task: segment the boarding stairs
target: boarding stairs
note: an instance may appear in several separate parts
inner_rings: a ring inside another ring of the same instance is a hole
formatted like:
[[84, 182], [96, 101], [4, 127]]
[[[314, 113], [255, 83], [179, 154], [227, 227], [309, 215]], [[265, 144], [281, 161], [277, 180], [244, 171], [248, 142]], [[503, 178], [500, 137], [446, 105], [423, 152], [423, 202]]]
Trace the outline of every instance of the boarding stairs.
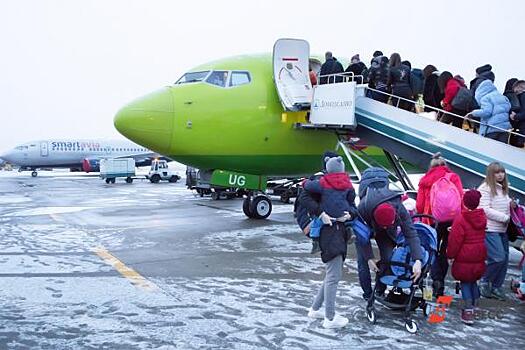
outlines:
[[[354, 159], [369, 165], [355, 145], [357, 140], [382, 148], [393, 165], [395, 176], [407, 190], [413, 188], [400, 159], [426, 170], [434, 153], [440, 152], [452, 169], [460, 175], [465, 188], [477, 187], [485, 177], [486, 168], [491, 162], [498, 161], [506, 170], [510, 185], [511, 195], [525, 201], [525, 154], [524, 150], [422, 116], [416, 113], [400, 109], [396, 106], [380, 102], [367, 97], [367, 91], [373, 90], [362, 84], [362, 77], [354, 77], [351, 73], [334, 74], [326, 80], [333, 83], [313, 87], [307, 83], [297, 81], [296, 87], [304, 86], [302, 95], [295, 90], [298, 103], [293, 102], [294, 98], [280, 98], [285, 110], [308, 110], [310, 114], [310, 122], [295, 125], [299, 130], [306, 129], [332, 130], [338, 137], [337, 148], [341, 148], [348, 159], [357, 176], [361, 177]], [[307, 42], [295, 39], [279, 39], [286, 41], [276, 45], [280, 51], [277, 55], [274, 48], [274, 74], [279, 71], [279, 64], [286, 65], [289, 61], [282, 61], [283, 57], [296, 59], [296, 66], [306, 72], [309, 55], [309, 47]], [[287, 40], [293, 40], [294, 50], [291, 56], [287, 54]], [[279, 82], [276, 78], [276, 84], [279, 95], [284, 96], [287, 92], [279, 87]], [[404, 100], [403, 98], [387, 94], [394, 101]], [[305, 101], [305, 95], [309, 95], [312, 102], [310, 106]], [[432, 108], [438, 113], [452, 113]], [[509, 130], [501, 130], [511, 134]], [[414, 104], [418, 102], [407, 100]]]

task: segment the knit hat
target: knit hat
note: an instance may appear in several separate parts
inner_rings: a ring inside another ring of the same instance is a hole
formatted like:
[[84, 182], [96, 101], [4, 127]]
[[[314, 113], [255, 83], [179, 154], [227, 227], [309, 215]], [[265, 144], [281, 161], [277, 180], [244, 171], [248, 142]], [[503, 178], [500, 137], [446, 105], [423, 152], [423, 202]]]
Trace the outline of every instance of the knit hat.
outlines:
[[332, 151], [325, 151], [322, 157], [322, 161], [323, 171], [327, 172], [326, 171], [326, 162], [327, 158], [337, 157], [338, 155], [336, 152]]
[[465, 206], [466, 207], [471, 210], [473, 210], [477, 208], [480, 202], [481, 194], [480, 192], [474, 189], [465, 192], [463, 198], [463, 202]]
[[384, 227], [389, 227], [393, 225], [395, 221], [396, 216], [396, 212], [393, 206], [387, 203], [382, 203], [376, 207], [373, 213], [373, 217], [377, 225]]
[[482, 66], [481, 66], [476, 69], [476, 73], [479, 74], [484, 73], [482, 72], [487, 72], [492, 70], [492, 66], [490, 64], [486, 64]]
[[383, 56], [383, 55], [382, 51], [378, 50], [376, 50], [373, 54], [374, 59], [376, 57]]
[[328, 173], [341, 173], [345, 171], [345, 165], [343, 161], [342, 157], [338, 156], [339, 157], [334, 157], [328, 158], [328, 157], [325, 159], [326, 163], [326, 169]]
[[359, 61], [358, 62], [360, 61], [360, 57], [359, 54], [355, 54], [355, 55], [351, 57], [351, 62], [353, 62], [355, 60]]

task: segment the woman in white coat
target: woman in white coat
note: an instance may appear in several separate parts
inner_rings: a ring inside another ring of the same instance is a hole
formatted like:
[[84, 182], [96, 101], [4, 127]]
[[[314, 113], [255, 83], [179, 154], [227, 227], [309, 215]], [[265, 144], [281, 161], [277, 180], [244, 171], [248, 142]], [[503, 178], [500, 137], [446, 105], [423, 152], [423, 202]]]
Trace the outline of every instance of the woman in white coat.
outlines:
[[509, 187], [505, 169], [498, 162], [494, 162], [488, 165], [485, 179], [478, 189], [481, 193], [480, 208], [484, 209], [487, 219], [487, 223], [485, 243], [487, 250], [487, 266], [486, 271], [482, 279], [480, 291], [482, 296], [488, 298], [505, 299], [505, 293], [502, 287], [507, 272], [509, 252], [509, 243], [506, 231], [510, 218], [510, 207], [512, 202], [509, 196]]

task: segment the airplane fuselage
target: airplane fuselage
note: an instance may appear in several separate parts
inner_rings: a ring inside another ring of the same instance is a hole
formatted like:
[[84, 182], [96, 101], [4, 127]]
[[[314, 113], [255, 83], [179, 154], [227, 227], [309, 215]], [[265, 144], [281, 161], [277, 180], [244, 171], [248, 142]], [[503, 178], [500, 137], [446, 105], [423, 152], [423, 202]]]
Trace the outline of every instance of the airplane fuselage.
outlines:
[[111, 140], [52, 139], [54, 140], [42, 140], [25, 143], [16, 147], [2, 155], [0, 157], [6, 161], [22, 168], [34, 169], [47, 167], [58, 168], [62, 167], [67, 168], [81, 168], [85, 160], [96, 160], [104, 158], [114, 158], [149, 153], [148, 149], [128, 141]]
[[115, 127], [127, 138], [185, 164], [204, 169], [222, 169], [252, 174], [281, 175], [307, 174], [317, 171], [321, 165], [320, 155], [326, 150], [334, 149], [338, 140], [332, 132], [302, 130], [293, 128], [295, 123], [306, 121], [307, 112], [285, 112], [280, 102], [273, 80], [271, 54], [262, 55], [240, 56], [213, 62], [194, 68], [189, 72], [226, 72], [230, 77], [228, 81], [232, 82], [234, 73], [248, 73], [251, 81], [237, 86], [219, 86], [204, 81], [175, 84], [138, 99], [121, 109], [115, 118]]

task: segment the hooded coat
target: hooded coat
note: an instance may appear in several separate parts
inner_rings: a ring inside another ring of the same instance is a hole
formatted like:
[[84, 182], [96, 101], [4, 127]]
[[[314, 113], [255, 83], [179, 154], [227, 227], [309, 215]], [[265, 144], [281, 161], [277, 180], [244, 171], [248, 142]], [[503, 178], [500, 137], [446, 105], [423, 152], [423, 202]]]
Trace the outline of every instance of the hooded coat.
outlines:
[[451, 271], [454, 278], [462, 282], [474, 282], [480, 279], [483, 275], [485, 271], [485, 260], [487, 256], [485, 244], [485, 230], [487, 223], [487, 219], [483, 209], [478, 208], [473, 210], [464, 209], [461, 214], [454, 221], [448, 238], [447, 257], [454, 260]]
[[509, 121], [509, 113], [511, 106], [509, 100], [504, 96], [498, 92], [494, 84], [489, 80], [484, 80], [475, 91], [475, 99], [480, 107], [480, 109], [473, 110], [471, 114], [476, 118], [480, 118], [481, 122], [479, 134], [483, 136], [493, 132], [503, 132], [511, 128], [511, 125]]
[[[451, 182], [455, 185], [461, 197], [463, 196], [463, 186], [460, 177], [456, 174], [451, 171], [447, 166], [443, 165], [441, 166], [437, 166], [430, 169], [427, 172], [419, 181], [418, 189], [416, 201], [416, 209], [417, 213], [421, 214], [432, 215], [432, 210], [430, 200], [430, 195], [431, 189], [433, 184], [448, 173], [453, 173], [451, 178]], [[429, 223], [425, 219], [424, 222]]]

